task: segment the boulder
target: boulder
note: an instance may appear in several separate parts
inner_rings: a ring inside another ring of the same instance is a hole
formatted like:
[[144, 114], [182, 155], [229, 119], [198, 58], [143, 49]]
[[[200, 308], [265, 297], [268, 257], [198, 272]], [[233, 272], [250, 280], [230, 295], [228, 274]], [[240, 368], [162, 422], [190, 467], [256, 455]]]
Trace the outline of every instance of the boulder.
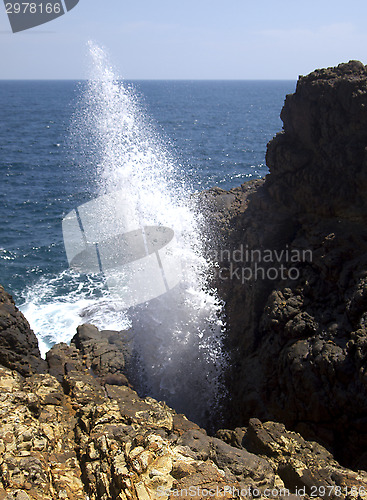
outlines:
[[34, 373], [41, 373], [47, 370], [47, 364], [41, 358], [37, 339], [24, 316], [17, 308], [11, 296], [0, 285], [0, 364], [17, 371], [23, 375], [28, 376]]
[[106, 376], [108, 379], [108, 383], [118, 385], [123, 385], [127, 383], [125, 375], [125, 363], [131, 356], [130, 345], [132, 334], [127, 331], [123, 331], [119, 332], [110, 330], [100, 331], [93, 325], [87, 324], [83, 324], [77, 328], [77, 333], [71, 341], [71, 345], [76, 347], [84, 356], [87, 367], [91, 369], [100, 376]]

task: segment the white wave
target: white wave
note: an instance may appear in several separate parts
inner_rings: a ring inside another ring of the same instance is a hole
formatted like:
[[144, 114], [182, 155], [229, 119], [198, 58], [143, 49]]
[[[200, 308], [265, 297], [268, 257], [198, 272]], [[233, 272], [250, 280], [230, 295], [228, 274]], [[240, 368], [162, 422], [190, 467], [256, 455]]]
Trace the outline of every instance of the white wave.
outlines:
[[65, 271], [56, 276], [43, 277], [35, 284], [26, 289], [23, 293], [23, 303], [19, 308], [26, 317], [38, 339], [41, 353], [43, 357], [50, 348], [56, 343], [62, 342], [69, 343], [76, 332], [77, 326], [86, 323], [93, 323], [100, 329], [124, 330], [130, 327], [130, 323], [124, 311], [111, 301], [102, 281], [96, 277], [79, 275], [70, 271]]

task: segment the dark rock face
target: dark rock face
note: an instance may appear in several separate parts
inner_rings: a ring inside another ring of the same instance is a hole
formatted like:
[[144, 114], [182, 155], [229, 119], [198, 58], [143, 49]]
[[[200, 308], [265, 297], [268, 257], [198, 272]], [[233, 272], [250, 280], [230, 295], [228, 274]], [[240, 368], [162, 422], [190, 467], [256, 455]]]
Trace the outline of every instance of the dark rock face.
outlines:
[[[217, 191], [206, 196], [212, 201], [212, 213], [222, 231], [223, 238], [218, 259], [222, 275], [216, 280], [226, 303], [229, 327], [228, 346], [233, 354], [233, 373], [229, 382], [232, 399], [232, 426], [241, 426], [254, 416], [264, 420], [277, 420], [332, 449], [338, 458], [353, 467], [367, 468], [367, 374], [366, 370], [367, 350], [367, 200], [366, 194], [367, 102], [367, 70], [361, 63], [351, 62], [334, 68], [318, 70], [299, 80], [295, 94], [287, 96], [281, 116], [285, 129], [269, 143], [267, 157], [270, 173], [264, 181], [251, 182], [224, 194], [228, 203], [228, 194], [233, 195], [231, 203], [224, 208]], [[284, 253], [278, 262], [276, 256], [283, 250], [305, 252], [308, 256], [294, 261]], [[238, 267], [248, 267], [253, 274], [245, 279], [232, 271]], [[237, 252], [241, 247], [248, 250], [257, 249], [260, 253], [253, 258]], [[264, 268], [264, 275], [255, 275], [256, 265]], [[265, 261], [266, 252], [270, 252], [272, 261]]]
[[267, 188], [272, 196], [297, 214], [308, 213], [328, 217], [342, 217], [349, 220], [363, 221], [366, 217], [367, 202], [365, 196], [367, 185], [367, 157], [366, 153], [367, 137], [367, 69], [362, 63], [355, 61], [332, 68], [318, 70], [299, 80], [295, 94], [287, 96], [281, 115], [284, 125], [282, 133], [269, 143], [266, 160], [271, 173], [267, 182]]
[[47, 364], [41, 359], [37, 339], [30, 327], [27, 321], [19, 310], [17, 309], [11, 296], [0, 286], [0, 364], [9, 368], [16, 370], [21, 374], [27, 376], [33, 373], [39, 373], [45, 371]]

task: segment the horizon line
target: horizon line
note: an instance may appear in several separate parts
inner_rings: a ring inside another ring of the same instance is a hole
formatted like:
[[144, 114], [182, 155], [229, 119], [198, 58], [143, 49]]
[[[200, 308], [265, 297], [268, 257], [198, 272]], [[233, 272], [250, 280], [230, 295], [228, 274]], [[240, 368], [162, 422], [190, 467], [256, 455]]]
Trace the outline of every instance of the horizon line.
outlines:
[[[297, 79], [285, 78], [218, 78], [118, 78], [117, 81], [187, 81], [226, 81], [230, 82], [243, 81], [287, 81], [292, 82], [298, 80], [298, 76]], [[93, 78], [0, 78], [0, 82], [23, 81], [67, 81], [80, 82], [93, 80]]]

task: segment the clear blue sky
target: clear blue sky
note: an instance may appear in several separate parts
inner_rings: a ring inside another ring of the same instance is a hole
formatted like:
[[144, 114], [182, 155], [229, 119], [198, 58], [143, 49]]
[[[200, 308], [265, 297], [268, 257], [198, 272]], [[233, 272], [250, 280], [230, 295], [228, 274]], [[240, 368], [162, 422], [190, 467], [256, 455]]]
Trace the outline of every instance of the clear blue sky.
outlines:
[[128, 79], [295, 79], [301, 74], [306, 74], [315, 68], [334, 65], [352, 59], [358, 59], [367, 64], [367, 0], [338, 1], [310, 0], [299, 2], [292, 0], [186, 0], [180, 2], [176, 0], [81, 0], [75, 8], [60, 18], [37, 28], [16, 34], [11, 33], [3, 2], [0, 3], [0, 42], [1, 46], [0, 79], [81, 79], [87, 77], [87, 53], [86, 42], [90, 39], [105, 47], [122, 76]]

